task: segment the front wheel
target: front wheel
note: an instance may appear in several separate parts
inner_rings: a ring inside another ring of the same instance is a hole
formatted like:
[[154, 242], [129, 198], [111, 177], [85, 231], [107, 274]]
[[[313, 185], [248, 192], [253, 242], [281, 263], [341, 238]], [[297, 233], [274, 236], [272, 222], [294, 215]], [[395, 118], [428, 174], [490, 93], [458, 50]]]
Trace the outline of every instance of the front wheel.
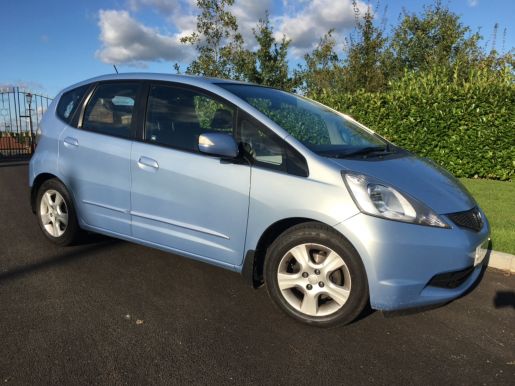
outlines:
[[62, 246], [69, 245], [77, 241], [80, 232], [74, 207], [70, 195], [64, 185], [58, 179], [51, 179], [44, 182], [38, 190], [37, 199], [37, 214], [40, 227], [47, 238], [54, 243]]
[[265, 278], [269, 294], [278, 306], [288, 314], [296, 319], [309, 324], [325, 327], [350, 323], [357, 317], [368, 302], [368, 286], [364, 267], [358, 254], [349, 242], [333, 229], [321, 223], [306, 223], [291, 228], [274, 241], [268, 250], [265, 262]]

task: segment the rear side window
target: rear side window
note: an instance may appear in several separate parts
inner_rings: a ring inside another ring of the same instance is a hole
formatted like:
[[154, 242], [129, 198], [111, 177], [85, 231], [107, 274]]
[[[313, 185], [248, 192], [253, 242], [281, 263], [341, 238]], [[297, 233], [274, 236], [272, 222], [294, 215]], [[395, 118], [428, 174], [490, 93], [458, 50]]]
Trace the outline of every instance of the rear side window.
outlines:
[[56, 112], [58, 117], [67, 123], [71, 124], [75, 113], [84, 95], [88, 89], [90, 85], [85, 85], [74, 89], [67, 92], [62, 95], [57, 106]]
[[132, 138], [132, 125], [136, 99], [140, 85], [137, 83], [114, 83], [112, 84], [100, 84], [95, 90], [86, 108], [81, 128], [105, 134], [125, 138]]

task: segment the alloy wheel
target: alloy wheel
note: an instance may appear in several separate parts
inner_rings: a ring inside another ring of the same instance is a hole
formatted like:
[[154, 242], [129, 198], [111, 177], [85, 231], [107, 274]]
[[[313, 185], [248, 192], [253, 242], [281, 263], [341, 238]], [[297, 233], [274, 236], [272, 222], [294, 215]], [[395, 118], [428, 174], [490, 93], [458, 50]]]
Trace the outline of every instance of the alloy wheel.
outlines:
[[282, 295], [291, 307], [306, 315], [318, 317], [330, 315], [341, 309], [348, 300], [351, 289], [351, 279], [349, 270], [341, 256], [330, 248], [319, 244], [308, 243], [298, 245], [290, 249], [282, 258], [279, 264], [277, 275], [278, 285]]
[[57, 238], [64, 234], [68, 225], [68, 209], [65, 201], [62, 195], [57, 190], [47, 190], [43, 195], [40, 203], [39, 214], [44, 230], [51, 236]]

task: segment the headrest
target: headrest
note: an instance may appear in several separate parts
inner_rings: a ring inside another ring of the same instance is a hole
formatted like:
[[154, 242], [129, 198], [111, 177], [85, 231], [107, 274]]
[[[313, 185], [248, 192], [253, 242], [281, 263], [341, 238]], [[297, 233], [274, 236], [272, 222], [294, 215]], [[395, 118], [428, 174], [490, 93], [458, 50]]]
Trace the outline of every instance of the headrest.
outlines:
[[225, 109], [218, 109], [215, 113], [211, 123], [211, 128], [224, 129], [232, 129], [233, 125], [233, 117], [231, 112]]

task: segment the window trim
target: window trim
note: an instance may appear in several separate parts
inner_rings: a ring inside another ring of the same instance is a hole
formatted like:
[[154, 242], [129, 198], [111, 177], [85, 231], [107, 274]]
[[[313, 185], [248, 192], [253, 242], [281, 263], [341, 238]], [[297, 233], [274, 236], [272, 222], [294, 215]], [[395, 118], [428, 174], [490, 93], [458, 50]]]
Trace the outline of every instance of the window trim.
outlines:
[[[137, 79], [121, 79], [119, 80], [107, 80], [93, 83], [91, 89], [88, 91], [87, 96], [83, 101], [78, 118], [76, 128], [85, 131], [120, 139], [131, 140], [135, 139], [140, 120], [140, 117], [142, 113], [140, 104], [139, 102], [143, 96], [144, 86], [145, 86], [144, 81]], [[129, 136], [124, 136], [106, 133], [99, 130], [84, 127], [84, 123], [85, 113], [93, 96], [99, 87], [114, 84], [133, 84], [137, 86], [137, 89], [131, 122], [129, 129]]]

